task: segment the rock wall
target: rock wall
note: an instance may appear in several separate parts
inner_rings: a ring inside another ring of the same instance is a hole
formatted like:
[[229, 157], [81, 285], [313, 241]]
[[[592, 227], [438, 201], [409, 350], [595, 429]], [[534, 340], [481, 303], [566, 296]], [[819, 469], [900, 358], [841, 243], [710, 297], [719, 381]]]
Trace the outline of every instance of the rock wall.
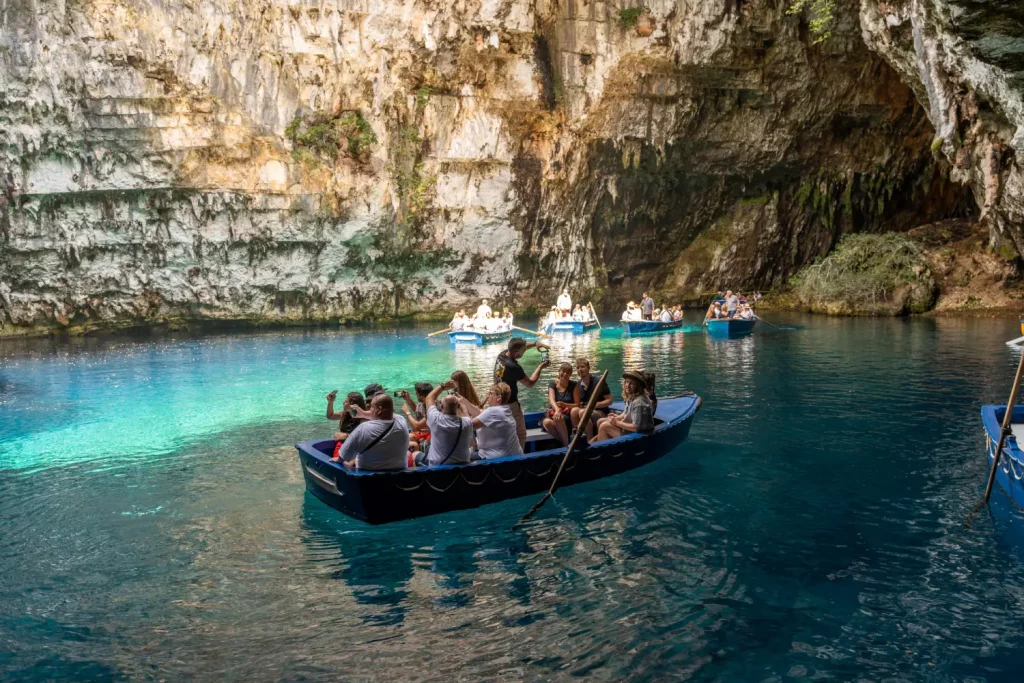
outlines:
[[860, 13], [865, 41], [897, 69], [902, 79], [912, 87], [937, 131], [932, 149], [952, 164], [951, 178], [970, 187], [981, 211], [981, 219], [990, 230], [990, 247], [1012, 246], [1012, 252], [1024, 255], [1024, 168], [1016, 155], [1024, 146], [1024, 3], [1013, 0], [863, 0]]
[[[768, 287], [829, 250], [845, 232], [904, 228], [971, 212], [972, 202], [932, 156], [934, 106], [925, 112], [894, 70], [865, 47], [852, 0], [827, 44], [813, 46], [804, 22], [773, 0], [610, 0], [66, 0], [0, 0], [0, 335], [199, 318], [302, 322], [447, 312], [484, 296], [522, 308], [545, 302], [565, 283], [580, 297], [615, 306], [644, 287], [684, 300], [721, 287]], [[1004, 173], [994, 205], [1011, 216], [1006, 187], [1020, 180]], [[911, 83], [897, 51], [879, 48]]]

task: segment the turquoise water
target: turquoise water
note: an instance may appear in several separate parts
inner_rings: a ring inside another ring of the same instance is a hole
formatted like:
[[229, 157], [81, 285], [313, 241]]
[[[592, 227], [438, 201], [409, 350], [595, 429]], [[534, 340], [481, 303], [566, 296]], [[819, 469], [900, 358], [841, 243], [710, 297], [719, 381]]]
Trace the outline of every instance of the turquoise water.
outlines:
[[[1011, 524], [983, 513], [965, 530], [962, 521], [981, 492], [985, 471], [978, 406], [1005, 399], [1017, 358], [1002, 342], [1019, 334], [1015, 320], [859, 320], [774, 316], [786, 329], [761, 328], [745, 340], [709, 340], [699, 330], [637, 339], [592, 335], [557, 342], [553, 362], [584, 354], [615, 373], [644, 366], [657, 372], [661, 396], [695, 389], [705, 400], [687, 443], [668, 458], [626, 475], [564, 490], [530, 525], [513, 533], [510, 528], [532, 499], [382, 527], [369, 527], [340, 516], [304, 492], [292, 443], [331, 432], [323, 414], [326, 391], [360, 389], [372, 380], [394, 388], [442, 378], [459, 366], [483, 385], [498, 348], [453, 348], [415, 328], [0, 343], [0, 680], [562, 680], [580, 676], [595, 680], [773, 681], [815, 679], [881, 681], [1020, 681], [1024, 672], [1024, 569]], [[541, 407], [543, 391], [524, 391], [527, 407]]]

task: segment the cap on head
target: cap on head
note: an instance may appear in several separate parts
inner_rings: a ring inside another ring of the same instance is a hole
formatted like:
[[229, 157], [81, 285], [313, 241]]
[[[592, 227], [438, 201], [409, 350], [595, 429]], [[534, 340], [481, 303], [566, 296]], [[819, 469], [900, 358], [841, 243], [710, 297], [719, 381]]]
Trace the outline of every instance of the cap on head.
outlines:
[[372, 399], [376, 395], [380, 393], [384, 393], [384, 388], [378, 383], [371, 383], [365, 387], [364, 392], [366, 399]]

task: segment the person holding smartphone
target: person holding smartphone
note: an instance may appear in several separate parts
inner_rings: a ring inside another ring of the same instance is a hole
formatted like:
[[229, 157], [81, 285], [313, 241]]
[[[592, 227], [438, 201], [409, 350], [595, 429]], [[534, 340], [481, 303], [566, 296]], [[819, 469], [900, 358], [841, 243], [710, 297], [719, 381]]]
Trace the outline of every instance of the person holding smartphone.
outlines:
[[537, 342], [527, 343], [525, 339], [518, 337], [514, 337], [508, 341], [507, 349], [499, 354], [494, 367], [494, 384], [503, 383], [508, 385], [510, 393], [507, 403], [509, 410], [515, 421], [517, 436], [521, 447], [525, 446], [527, 433], [523, 411], [518, 399], [518, 387], [520, 383], [529, 388], [534, 386], [539, 380], [541, 373], [550, 363], [546, 356], [533, 372], [528, 376], [518, 361], [527, 349], [537, 347]]
[[363, 423], [365, 419], [357, 416], [356, 408], [365, 412], [367, 407], [362, 395], [358, 392], [351, 392], [347, 394], [341, 411], [336, 412], [333, 406], [339, 391], [335, 390], [326, 395], [327, 403], [326, 416], [327, 420], [339, 420], [339, 426], [333, 437], [336, 442], [334, 456], [339, 452], [342, 444], [356, 427]]

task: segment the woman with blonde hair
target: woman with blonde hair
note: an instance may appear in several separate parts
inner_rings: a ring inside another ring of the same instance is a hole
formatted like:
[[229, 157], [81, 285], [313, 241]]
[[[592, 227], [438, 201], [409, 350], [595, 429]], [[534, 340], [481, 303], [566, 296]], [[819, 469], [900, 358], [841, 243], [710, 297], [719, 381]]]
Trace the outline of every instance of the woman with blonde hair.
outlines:
[[643, 373], [628, 371], [622, 375], [623, 397], [626, 406], [621, 414], [614, 414], [598, 422], [598, 433], [589, 443], [616, 438], [626, 433], [649, 433], [653, 431], [654, 427], [652, 404], [646, 393], [647, 385]]

